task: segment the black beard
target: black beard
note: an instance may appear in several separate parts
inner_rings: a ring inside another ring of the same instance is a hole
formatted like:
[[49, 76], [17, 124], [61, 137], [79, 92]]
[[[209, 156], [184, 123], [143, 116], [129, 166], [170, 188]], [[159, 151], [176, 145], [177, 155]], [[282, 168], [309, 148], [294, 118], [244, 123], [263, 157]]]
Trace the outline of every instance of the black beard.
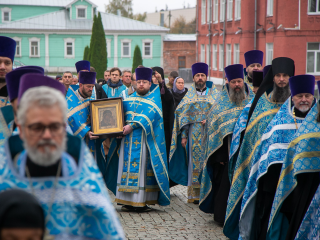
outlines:
[[290, 88], [288, 83], [285, 87], [278, 87], [278, 84], [277, 86], [275, 82], [274, 84], [272, 100], [275, 102], [285, 102], [289, 97], [291, 93]]
[[230, 100], [236, 104], [237, 105], [241, 104], [243, 100], [244, 100], [246, 96], [245, 95], [245, 90], [244, 85], [239, 92], [235, 91], [236, 90], [230, 87], [229, 86], [229, 90]]
[[136, 91], [139, 95], [143, 96], [147, 94], [149, 91], [149, 89], [145, 89], [141, 90], [138, 88], [137, 87]]
[[0, 78], [0, 83], [5, 83], [5, 81], [6, 83], [5, 78]]
[[203, 89], [205, 87], [206, 83], [207, 82], [197, 82], [196, 84], [195, 82], [195, 87], [199, 89]]

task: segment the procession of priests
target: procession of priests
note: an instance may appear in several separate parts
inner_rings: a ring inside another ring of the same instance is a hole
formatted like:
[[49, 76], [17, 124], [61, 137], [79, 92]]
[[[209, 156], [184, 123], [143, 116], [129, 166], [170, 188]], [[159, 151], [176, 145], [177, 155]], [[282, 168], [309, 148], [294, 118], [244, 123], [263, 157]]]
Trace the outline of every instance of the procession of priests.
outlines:
[[[213, 215], [214, 223], [223, 228], [224, 235], [230, 239], [262, 240], [320, 239], [320, 101], [315, 98], [317, 81], [313, 75], [295, 75], [295, 63], [291, 58], [283, 56], [273, 59], [271, 65], [263, 66], [263, 51], [253, 50], [244, 53], [245, 65], [235, 64], [224, 67], [225, 78], [221, 89], [213, 84], [209, 77], [210, 68], [206, 63], [198, 62], [191, 66], [193, 82], [189, 89], [184, 87], [184, 80], [175, 72], [170, 73], [169, 84], [165, 84], [164, 69], [157, 66], [151, 68], [140, 65], [133, 73], [115, 68], [105, 72], [107, 79], [97, 82], [96, 72], [90, 62], [85, 60], [76, 62], [77, 78], [75, 82], [71, 72], [65, 72], [60, 81], [47, 76], [41, 66], [25, 66], [13, 69], [16, 43], [12, 38], [0, 36], [0, 239], [31, 239], [35, 240], [50, 239], [92, 240], [99, 239], [126, 239], [114, 206], [119, 207], [118, 211], [144, 213], [154, 211], [156, 205], [165, 206], [170, 205], [170, 188], [179, 184], [186, 187], [187, 204], [197, 205], [201, 211]], [[118, 121], [112, 110], [105, 110], [99, 119], [100, 125], [106, 128], [122, 123], [120, 133], [109, 135], [94, 134], [92, 102], [120, 100], [124, 118]], [[114, 194], [114, 202], [111, 201], [110, 194]]]

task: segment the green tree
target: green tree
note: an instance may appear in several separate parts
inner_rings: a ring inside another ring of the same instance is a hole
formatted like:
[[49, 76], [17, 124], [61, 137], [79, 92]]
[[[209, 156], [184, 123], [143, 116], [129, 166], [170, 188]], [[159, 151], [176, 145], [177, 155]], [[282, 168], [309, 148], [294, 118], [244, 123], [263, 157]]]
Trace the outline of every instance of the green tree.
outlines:
[[110, 13], [117, 15], [117, 11], [120, 10], [123, 17], [125, 17], [133, 19], [132, 2], [132, 0], [110, 0], [108, 5], [105, 5], [105, 12]]
[[147, 13], [145, 12], [142, 14], [140, 14], [140, 13], [134, 16], [133, 19], [136, 20], [140, 21], [145, 22], [146, 16], [147, 18]]
[[143, 65], [143, 63], [141, 51], [138, 45], [137, 44], [134, 50], [133, 63], [132, 68], [132, 72], [135, 72], [135, 70], [139, 65]]
[[86, 46], [84, 50], [83, 60], [85, 60], [89, 61], [89, 53], [90, 49], [89, 51], [89, 46]]
[[90, 46], [90, 64], [96, 69], [97, 75], [97, 79], [105, 77], [104, 76], [104, 72], [107, 68], [107, 56], [106, 41], [105, 34], [100, 13], [97, 15], [99, 16], [94, 18], [93, 27], [93, 31], [91, 36], [91, 40], [92, 46]]
[[188, 23], [186, 23], [185, 17], [181, 16], [175, 20], [172, 25], [170, 31], [170, 33], [177, 34], [191, 34], [196, 32], [196, 19]]

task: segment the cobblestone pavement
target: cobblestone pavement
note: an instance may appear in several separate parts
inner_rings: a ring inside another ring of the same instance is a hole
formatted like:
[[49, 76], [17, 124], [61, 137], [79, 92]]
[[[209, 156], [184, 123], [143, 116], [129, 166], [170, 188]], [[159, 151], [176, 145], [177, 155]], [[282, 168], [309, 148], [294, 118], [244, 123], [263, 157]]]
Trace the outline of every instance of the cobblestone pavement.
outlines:
[[[204, 213], [199, 209], [198, 205], [191, 203], [187, 203], [187, 188], [183, 186], [179, 185], [170, 189], [171, 193], [171, 204], [168, 206], [162, 207], [158, 205], [152, 206], [154, 210], [150, 212], [140, 213], [125, 212], [121, 211], [121, 206], [114, 204], [125, 232], [127, 238], [130, 239], [205, 239], [227, 239], [222, 232], [222, 228], [213, 221], [213, 215]], [[111, 199], [114, 199], [114, 195], [110, 192]]]

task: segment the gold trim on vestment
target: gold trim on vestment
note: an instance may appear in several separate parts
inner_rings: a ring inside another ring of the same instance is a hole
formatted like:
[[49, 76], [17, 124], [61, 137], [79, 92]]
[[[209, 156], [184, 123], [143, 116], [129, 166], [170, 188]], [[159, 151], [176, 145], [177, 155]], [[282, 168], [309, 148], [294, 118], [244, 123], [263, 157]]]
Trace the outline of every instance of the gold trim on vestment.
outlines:
[[90, 103], [90, 101], [86, 101], [88, 102], [85, 102], [78, 106], [73, 108], [72, 110], [68, 112], [67, 117], [68, 118], [70, 117], [77, 112], [87, 107], [88, 107], [88, 106]]
[[161, 117], [163, 117], [162, 112], [158, 106], [153, 102], [149, 100], [145, 99], [141, 97], [131, 97], [129, 98], [128, 98], [124, 101], [134, 101], [139, 100], [137, 101], [142, 102], [153, 106], [157, 111]]
[[78, 129], [74, 134], [75, 136], [81, 132], [90, 122], [85, 122], [87, 123], [81, 124], [81, 125]]
[[129, 205], [135, 207], [143, 207], [147, 205], [147, 204], [149, 205], [153, 205], [158, 204], [158, 201], [157, 200], [147, 201], [143, 203], [137, 202], [128, 201], [116, 198], [115, 197], [115, 202], [118, 203], [125, 205]]
[[246, 133], [251, 130], [252, 127], [260, 120], [264, 117], [272, 114], [278, 112], [280, 108], [275, 108], [270, 110], [269, 110], [265, 112], [264, 112], [258, 116], [250, 123], [246, 129], [246, 132], [244, 133]]

